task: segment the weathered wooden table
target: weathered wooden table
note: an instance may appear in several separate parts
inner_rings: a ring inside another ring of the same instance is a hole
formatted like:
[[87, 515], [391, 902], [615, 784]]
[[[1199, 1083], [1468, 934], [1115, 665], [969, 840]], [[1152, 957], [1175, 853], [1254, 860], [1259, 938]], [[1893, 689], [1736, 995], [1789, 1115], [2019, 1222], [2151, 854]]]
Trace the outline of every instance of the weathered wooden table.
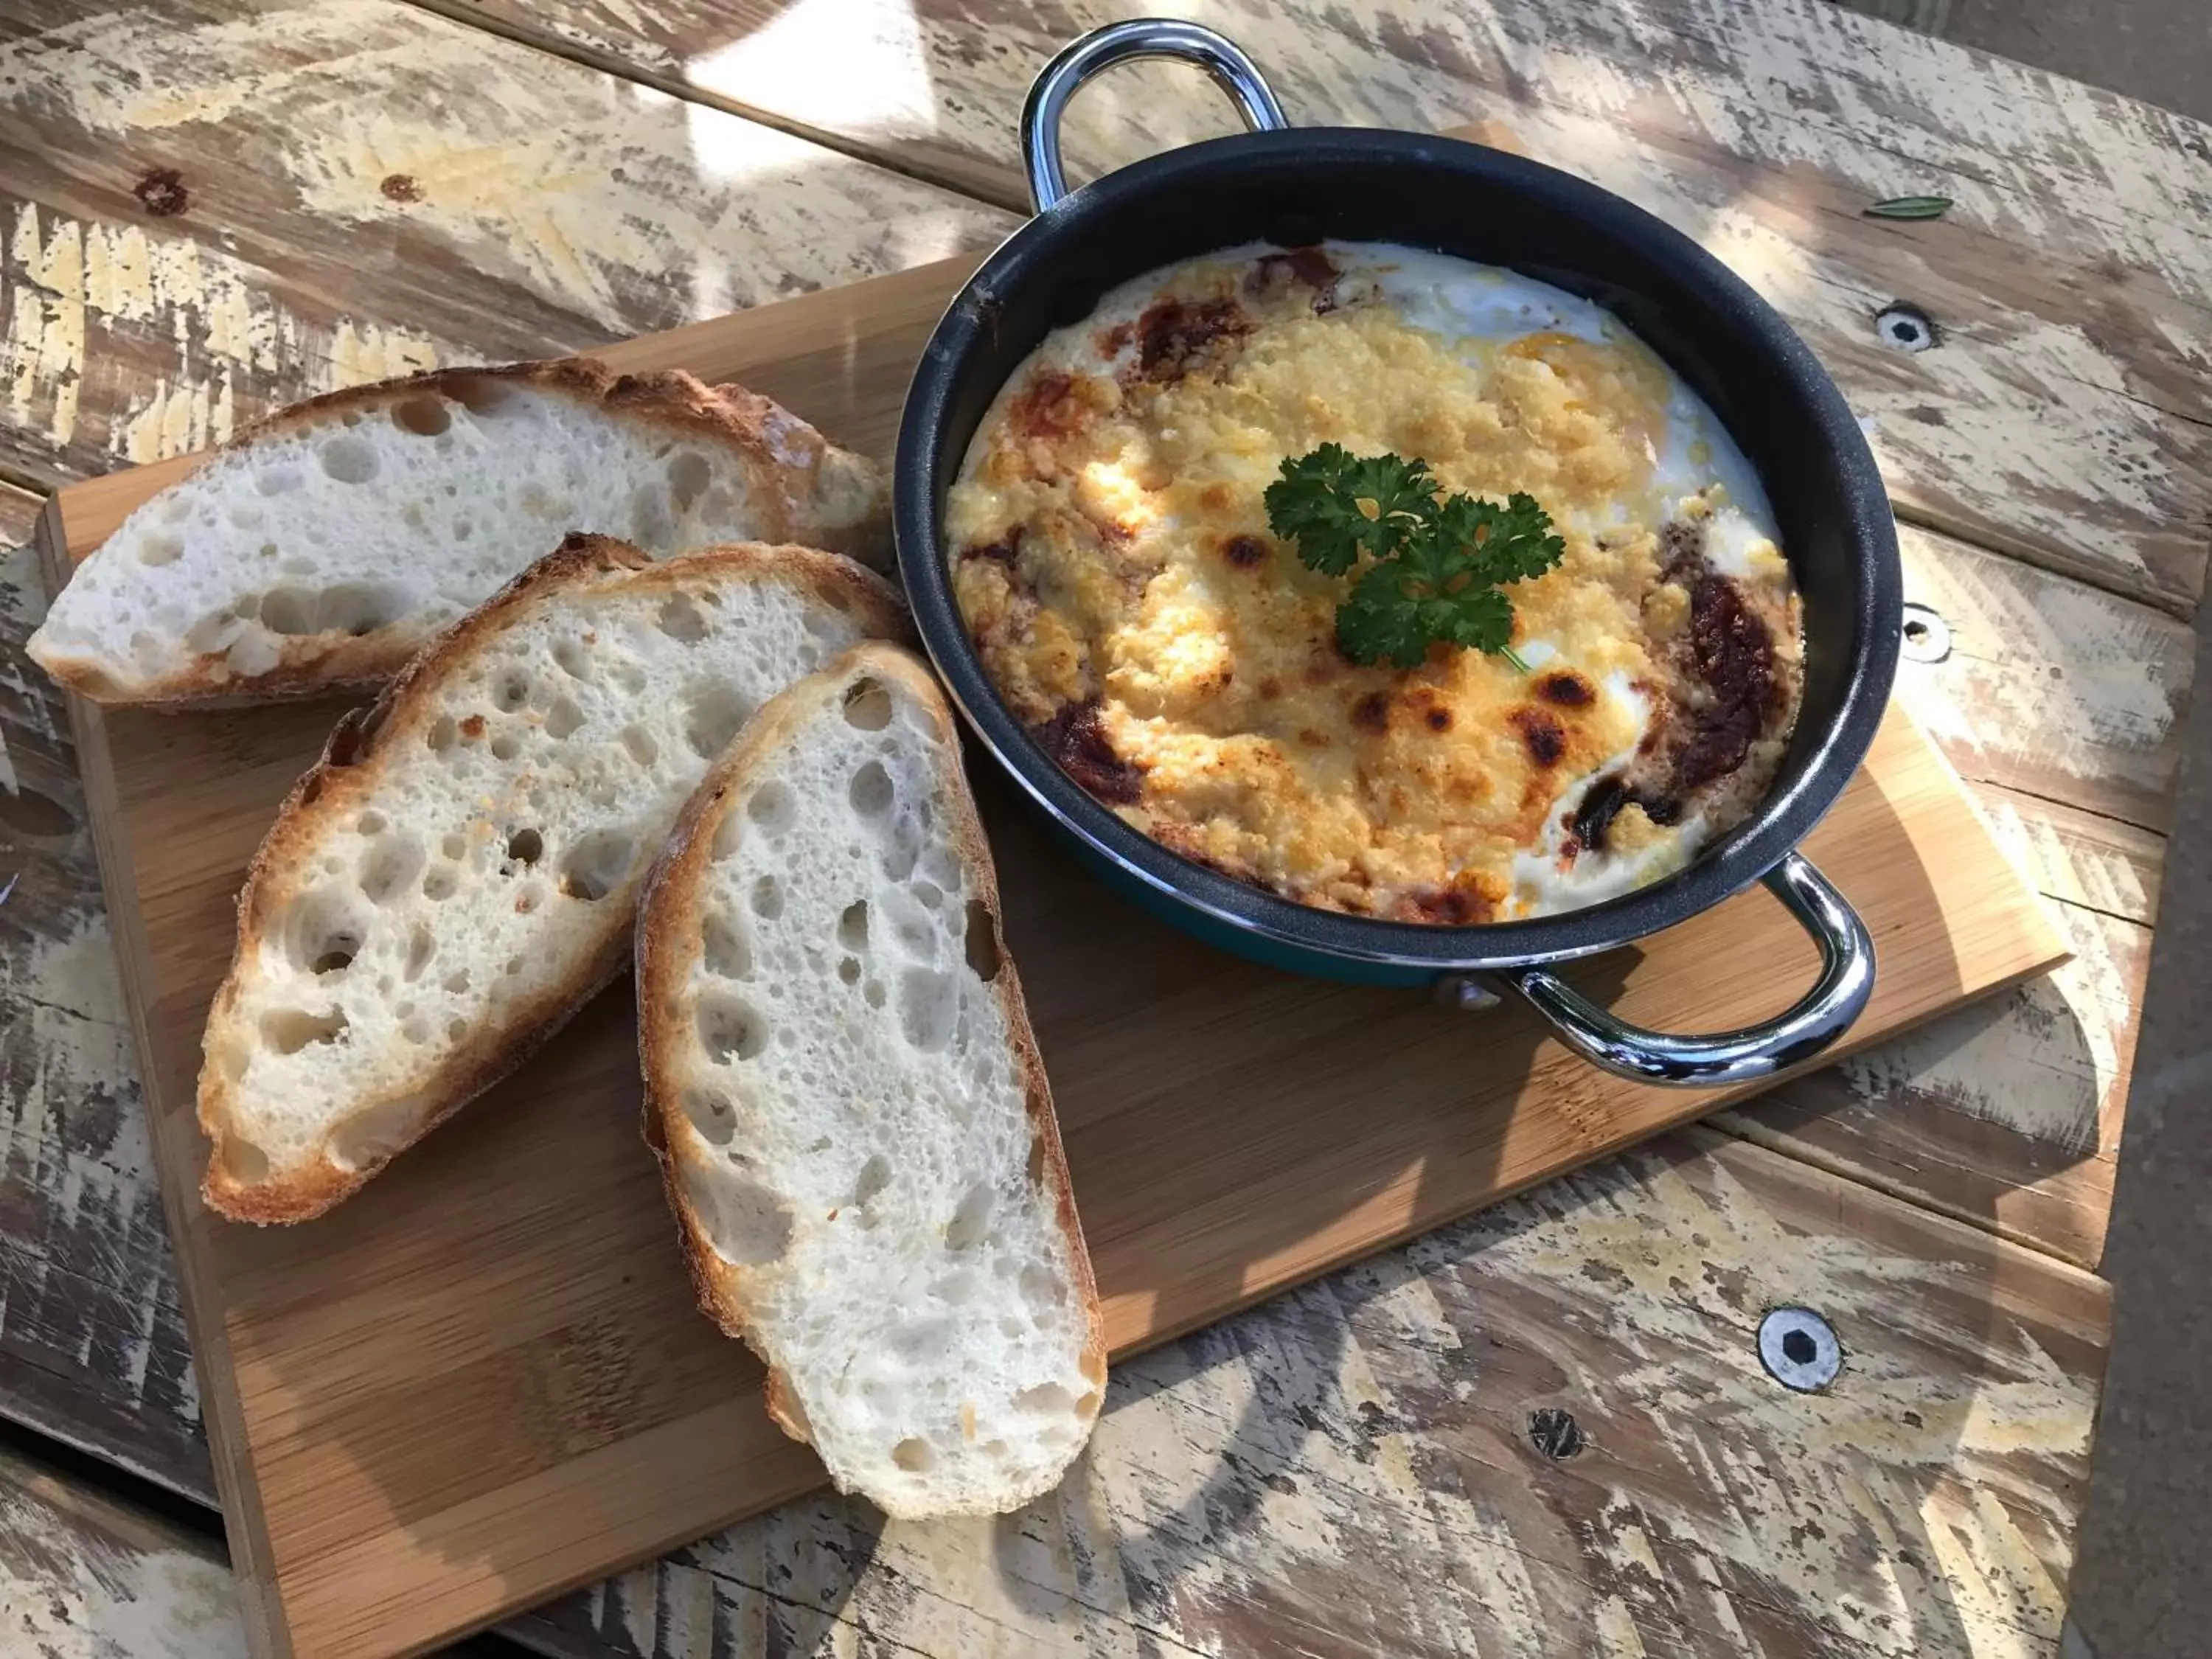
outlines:
[[[2212, 131], [1803, 0], [1361, 0], [1327, 8], [1204, 0], [1177, 8], [1238, 38], [1269, 72], [1295, 119], [1432, 129], [1488, 117], [1500, 141], [1633, 198], [1699, 237], [1803, 330], [1869, 425], [1902, 520], [1911, 619], [1900, 689], [2052, 906], [2077, 956], [2045, 980], [1119, 1367], [1093, 1451], [1059, 1494], [1000, 1522], [907, 1526], [830, 1496], [802, 1501], [516, 1620], [507, 1633], [547, 1652], [673, 1655], [773, 1651], [2012, 1656], [2055, 1652], [2107, 1329], [2099, 1261], [2212, 508]], [[429, 363], [568, 351], [989, 244], [1018, 220], [1013, 119], [1028, 76], [1058, 43], [1134, 5], [949, 0], [14, 0], [0, 20], [0, 544], [22, 540], [42, 491], [93, 471], [198, 448], [297, 397]], [[214, 1496], [82, 802], [58, 701], [20, 653], [41, 605], [27, 551], [0, 576], [0, 1415], [27, 1431], [0, 1449], [0, 1651], [231, 1653], [240, 1642], [214, 1534], [184, 1521]], [[1086, 170], [1230, 125], [1198, 80], [1163, 68], [1120, 75], [1080, 98], [1069, 149]], [[1850, 1360], [1828, 1395], [1787, 1395], [1759, 1366], [1753, 1328], [1779, 1303], [1814, 1306], [1839, 1328]], [[1876, 198], [1932, 191], [1956, 200], [1940, 221], [1863, 217]]]

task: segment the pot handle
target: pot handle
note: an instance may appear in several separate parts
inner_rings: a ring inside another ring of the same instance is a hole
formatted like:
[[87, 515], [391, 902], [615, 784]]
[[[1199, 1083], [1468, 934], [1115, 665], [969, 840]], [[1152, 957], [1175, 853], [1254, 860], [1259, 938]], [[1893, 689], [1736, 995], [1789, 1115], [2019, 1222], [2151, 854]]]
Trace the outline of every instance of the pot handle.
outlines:
[[1108, 25], [1081, 36], [1054, 58], [1032, 82], [1021, 117], [1020, 142], [1034, 210], [1042, 213], [1068, 193], [1062, 164], [1060, 129], [1067, 101], [1082, 84], [1109, 66], [1137, 58], [1160, 58], [1200, 66], [1235, 101], [1248, 130], [1273, 131], [1290, 125], [1278, 100], [1253, 61], [1231, 40], [1208, 27], [1178, 21], [1147, 17]]
[[1548, 1020], [1570, 1048], [1607, 1071], [1646, 1083], [1686, 1086], [1723, 1086], [1765, 1077], [1820, 1053], [1856, 1021], [1869, 1000], [1875, 975], [1875, 951], [1865, 925], [1839, 892], [1803, 857], [1793, 851], [1765, 876], [1765, 883], [1812, 936], [1822, 954], [1822, 970], [1814, 988], [1792, 1007], [1771, 1021], [1725, 1033], [1691, 1036], [1649, 1030], [1617, 1019], [1542, 967], [1505, 969], [1498, 974]]

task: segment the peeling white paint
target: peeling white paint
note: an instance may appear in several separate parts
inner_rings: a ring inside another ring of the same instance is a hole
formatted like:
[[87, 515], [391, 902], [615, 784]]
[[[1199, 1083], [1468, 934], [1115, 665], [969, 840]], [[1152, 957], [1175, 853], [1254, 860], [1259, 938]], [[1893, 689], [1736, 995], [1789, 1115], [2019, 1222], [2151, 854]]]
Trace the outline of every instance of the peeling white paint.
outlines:
[[1872, 1103], [1902, 1091], [1938, 1100], [1972, 1116], [1993, 1120], [2069, 1152], [2096, 1150], [2106, 1109], [2125, 1085], [2124, 1052], [2136, 1014], [2130, 988], [2149, 931], [2069, 906], [2048, 906], [2075, 954], [2071, 961], [1995, 999], [1941, 1017], [1841, 1064], [1854, 1094]]
[[49, 1659], [232, 1659], [247, 1650], [233, 1580], [220, 1563], [173, 1545], [131, 1542], [44, 1501], [14, 1464], [0, 1466], [0, 1608], [6, 1609], [8, 1650]]

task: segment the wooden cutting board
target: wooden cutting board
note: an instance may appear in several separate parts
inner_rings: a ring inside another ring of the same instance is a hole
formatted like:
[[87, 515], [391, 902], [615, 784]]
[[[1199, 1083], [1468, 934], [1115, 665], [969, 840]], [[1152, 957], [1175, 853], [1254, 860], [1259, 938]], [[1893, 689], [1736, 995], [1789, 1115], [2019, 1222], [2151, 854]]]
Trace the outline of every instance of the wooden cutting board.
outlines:
[[[234, 894], [281, 795], [316, 754], [337, 705], [167, 716], [76, 705], [79, 745], [131, 1004], [230, 1538], [258, 1652], [372, 1656], [418, 1650], [798, 1493], [822, 1479], [817, 1462], [769, 1424], [757, 1364], [695, 1310], [653, 1163], [641, 1140], [629, 985], [611, 991], [531, 1064], [325, 1219], [288, 1231], [229, 1225], [202, 1208], [193, 1102], [204, 1012], [231, 954]], [[1470, 1016], [1399, 994], [1297, 980], [1212, 953], [1113, 899], [1079, 872], [994, 775], [975, 777], [1001, 868], [1006, 922], [1051, 1074], [1115, 1352], [1155, 1342], [1711, 1109], [1730, 1095], [1656, 1091], [1610, 1078], [1569, 1055], [1518, 1006]], [[1850, 1043], [1860, 1047], [2061, 961], [2061, 943], [1928, 743], [1893, 710], [1866, 767], [1808, 849], [1860, 909], [1880, 949], [1880, 982]], [[928, 328], [974, 262], [960, 259], [638, 341], [604, 355], [629, 370], [676, 367], [765, 391], [855, 448], [888, 455], [905, 386]], [[1755, 890], [1662, 936], [1579, 967], [1571, 977], [1632, 1019], [1671, 1029], [1721, 1029], [1769, 1013], [1814, 973], [1814, 951], [1777, 902]], [[78, 484], [53, 499], [40, 538], [56, 581], [186, 460]]]

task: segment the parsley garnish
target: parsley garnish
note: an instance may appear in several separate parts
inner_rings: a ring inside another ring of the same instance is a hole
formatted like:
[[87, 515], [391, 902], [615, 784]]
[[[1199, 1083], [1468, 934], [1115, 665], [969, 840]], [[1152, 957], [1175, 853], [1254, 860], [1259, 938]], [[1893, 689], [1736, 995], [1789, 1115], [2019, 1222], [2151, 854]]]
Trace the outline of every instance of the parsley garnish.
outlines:
[[1353, 456], [1336, 444], [1325, 444], [1304, 457], [1282, 462], [1280, 480], [1267, 487], [1263, 499], [1275, 534], [1296, 540], [1301, 562], [1326, 575], [1351, 574], [1364, 552], [1374, 561], [1358, 574], [1337, 613], [1337, 640], [1345, 654], [1364, 665], [1387, 659], [1401, 669], [1416, 666], [1436, 641], [1501, 655], [1524, 674], [1528, 667], [1510, 647], [1513, 611], [1500, 586], [1539, 576], [1559, 562], [1565, 545], [1535, 499], [1516, 491], [1503, 507], [1460, 493], [1437, 498], [1439, 486], [1423, 459]]

